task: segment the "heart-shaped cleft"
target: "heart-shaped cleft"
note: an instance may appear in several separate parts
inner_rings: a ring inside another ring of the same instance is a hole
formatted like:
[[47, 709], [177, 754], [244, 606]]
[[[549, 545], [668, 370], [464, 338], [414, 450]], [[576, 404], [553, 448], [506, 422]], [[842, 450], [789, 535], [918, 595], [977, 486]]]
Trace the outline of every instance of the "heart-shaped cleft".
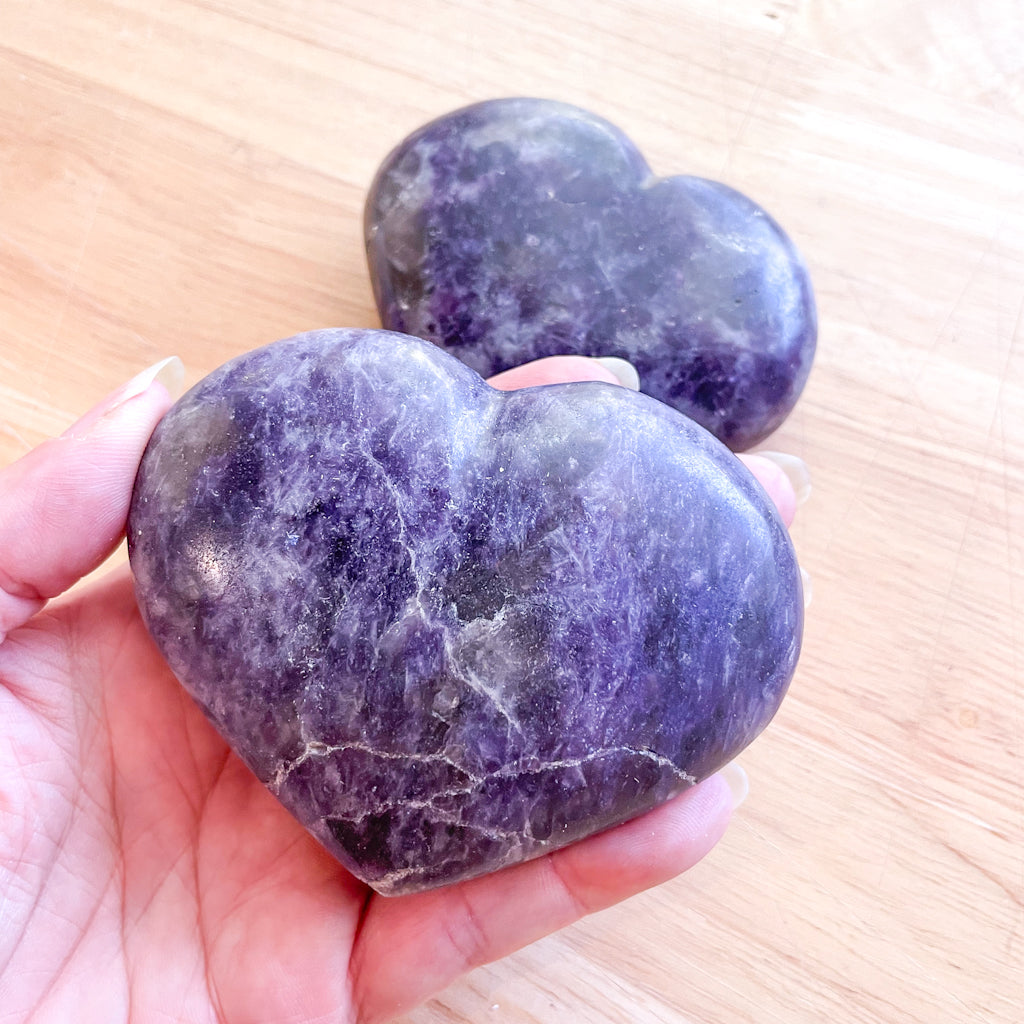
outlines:
[[382, 331], [330, 330], [301, 335], [240, 356], [201, 381], [162, 419], [142, 459], [129, 514], [129, 549], [142, 616], [173, 671], [256, 775], [349, 870], [384, 894], [404, 893], [462, 879], [547, 852], [649, 809], [717, 770], [755, 737], [776, 711], [797, 663], [803, 616], [799, 571], [786, 530], [762, 489], [729, 450], [677, 412], [643, 395], [602, 383], [575, 383], [501, 393], [434, 345]]
[[780, 226], [759, 205], [725, 185], [697, 177], [655, 178], [633, 143], [607, 121], [570, 105], [531, 98], [486, 101], [445, 116], [414, 132], [386, 158], [366, 200], [365, 229], [370, 273], [383, 326], [434, 341], [485, 377], [541, 356], [569, 353], [626, 358], [638, 368], [642, 390], [696, 420], [736, 451], [749, 447], [778, 427], [797, 401], [811, 368], [817, 331], [813, 292], [803, 260]]

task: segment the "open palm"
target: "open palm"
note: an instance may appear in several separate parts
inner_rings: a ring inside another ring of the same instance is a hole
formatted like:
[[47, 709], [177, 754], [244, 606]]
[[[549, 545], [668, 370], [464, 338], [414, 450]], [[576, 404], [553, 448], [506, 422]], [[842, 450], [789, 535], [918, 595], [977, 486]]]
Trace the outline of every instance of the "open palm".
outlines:
[[[730, 790], [718, 776], [640, 819], [546, 857], [476, 880], [413, 896], [382, 899], [346, 872], [282, 808], [229, 749], [173, 678], [144, 629], [126, 569], [42, 608], [98, 564], [122, 535], [132, 481], [145, 442], [170, 400], [161, 384], [143, 379], [117, 392], [60, 439], [48, 442], [0, 474], [0, 1021], [368, 1022], [385, 1020], [417, 1003], [461, 973], [684, 870], [710, 849], [724, 831], [733, 805]], [[566, 359], [513, 371], [502, 386], [606, 376], [591, 360]], [[790, 516], [792, 490], [762, 465], [765, 482]]]

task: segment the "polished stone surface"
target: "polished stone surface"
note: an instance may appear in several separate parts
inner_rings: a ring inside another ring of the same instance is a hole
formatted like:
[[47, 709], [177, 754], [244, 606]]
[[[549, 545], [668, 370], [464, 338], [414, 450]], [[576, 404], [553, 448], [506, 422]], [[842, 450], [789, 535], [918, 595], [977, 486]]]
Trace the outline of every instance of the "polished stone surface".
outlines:
[[775, 429], [794, 406], [809, 373], [816, 342], [816, 314], [811, 286], [803, 260], [779, 225], [758, 205], [725, 185], [695, 177], [655, 178], [636, 147], [607, 121], [574, 107], [545, 100], [507, 99], [481, 103], [442, 117], [409, 136], [384, 162], [371, 189], [366, 208], [366, 239], [370, 271], [383, 326], [437, 343], [485, 376], [542, 356], [566, 353], [623, 357], [638, 367], [642, 390], [694, 418], [736, 451], [749, 447]]
[[470, 876], [537, 855], [636, 815], [712, 773], [753, 739], [777, 710], [796, 665], [803, 623], [799, 572], [787, 533], [765, 493], [730, 452], [689, 420], [650, 398], [603, 383], [578, 383], [500, 393], [436, 346], [385, 332], [334, 330], [299, 336], [244, 355], [202, 380], [164, 418], [149, 444], [137, 478], [129, 518], [129, 549], [142, 616], [173, 670], [251, 769], [349, 869], [383, 893], [407, 892]]

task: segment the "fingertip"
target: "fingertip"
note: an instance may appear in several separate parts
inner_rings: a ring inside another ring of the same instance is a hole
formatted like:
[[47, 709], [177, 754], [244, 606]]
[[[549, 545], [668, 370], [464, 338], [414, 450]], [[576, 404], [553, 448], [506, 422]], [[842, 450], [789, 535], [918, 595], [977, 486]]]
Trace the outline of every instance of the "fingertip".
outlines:
[[805, 461], [798, 456], [783, 452], [768, 450], [760, 450], [756, 455], [771, 462], [781, 469], [792, 485], [798, 507], [806, 503], [810, 499], [812, 488], [809, 467]]
[[724, 781], [729, 788], [732, 800], [732, 810], [734, 811], [745, 802], [750, 790], [749, 778], [743, 766], [736, 761], [731, 761], [716, 773], [716, 777]]
[[162, 399], [163, 407], [160, 416], [183, 391], [185, 371], [180, 357], [171, 356], [152, 365], [112, 392], [62, 433], [61, 439], [73, 439], [86, 437], [116, 414], [120, 414], [124, 407], [138, 399], [148, 399], [142, 406]]
[[626, 379], [629, 375], [627, 367], [636, 375], [636, 371], [625, 360], [598, 359], [575, 355], [563, 355], [542, 358], [502, 372], [490, 378], [487, 382], [496, 390], [515, 390], [523, 388], [559, 383], [594, 381], [627, 386]]
[[640, 383], [639, 374], [635, 366], [627, 360], [619, 357], [597, 357], [593, 361], [612, 373], [618, 383], [630, 390], [640, 391]]
[[791, 479], [780, 465], [760, 454], [742, 454], [738, 457], [755, 477], [768, 494], [776, 506], [782, 519], [788, 528], [793, 523], [798, 505], [797, 496]]

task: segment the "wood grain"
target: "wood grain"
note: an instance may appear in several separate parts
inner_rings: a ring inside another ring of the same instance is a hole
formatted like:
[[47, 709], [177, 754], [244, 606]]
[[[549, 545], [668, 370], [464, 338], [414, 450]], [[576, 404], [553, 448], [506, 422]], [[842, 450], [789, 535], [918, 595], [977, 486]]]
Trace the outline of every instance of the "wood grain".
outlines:
[[792, 532], [815, 589], [800, 672], [778, 720], [744, 756], [753, 792], [721, 846], [692, 872], [472, 975], [406, 1018], [405, 1022], [617, 1022], [1017, 1022], [1024, 1018], [1024, 31], [1024, 9], [1017, 1], [767, 0], [724, 5], [705, 0], [504, 0], [4, 0], [0, 10], [0, 462], [8, 462], [65, 425], [133, 373], [171, 352], [181, 354], [193, 381], [238, 352], [312, 326], [377, 324], [360, 244], [362, 199], [379, 160], [412, 127], [466, 102], [497, 95], [545, 95], [583, 104], [613, 119], [642, 145], [655, 169], [719, 177], [764, 203], [795, 237], [811, 264], [822, 316], [819, 356], [805, 397], [770, 446], [798, 453], [811, 465], [815, 490]]

